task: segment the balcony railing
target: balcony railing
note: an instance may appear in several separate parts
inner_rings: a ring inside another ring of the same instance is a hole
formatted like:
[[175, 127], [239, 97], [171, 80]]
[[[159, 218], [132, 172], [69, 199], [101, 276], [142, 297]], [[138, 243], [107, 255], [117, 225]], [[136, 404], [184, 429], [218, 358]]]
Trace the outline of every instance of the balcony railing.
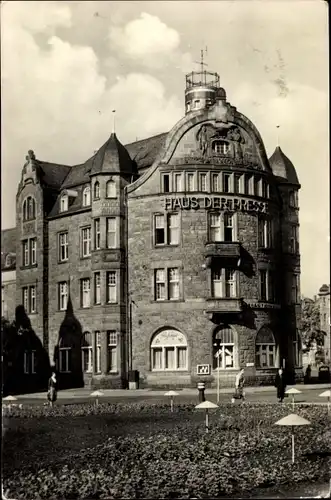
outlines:
[[223, 313], [221, 314], [228, 313], [241, 313], [243, 310], [243, 299], [239, 297], [225, 297], [223, 298], [212, 298], [208, 299], [208, 303], [206, 309], [206, 313]]
[[207, 264], [208, 268], [211, 265], [213, 258], [239, 259], [241, 255], [241, 246], [239, 242], [226, 242], [217, 242], [207, 243], [205, 246], [205, 256], [207, 260]]

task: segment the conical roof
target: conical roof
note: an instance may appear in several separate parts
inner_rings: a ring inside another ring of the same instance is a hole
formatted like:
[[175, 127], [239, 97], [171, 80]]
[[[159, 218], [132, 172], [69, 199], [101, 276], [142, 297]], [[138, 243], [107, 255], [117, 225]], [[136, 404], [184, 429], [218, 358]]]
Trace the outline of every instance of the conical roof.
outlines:
[[295, 414], [291, 414], [276, 422], [275, 425], [286, 426], [295, 426], [310, 425], [309, 421]]
[[99, 173], [120, 174], [132, 174], [136, 172], [135, 164], [131, 159], [127, 150], [117, 138], [116, 134], [113, 132], [106, 142], [96, 153], [92, 160], [90, 175], [101, 174]]
[[270, 158], [269, 157], [269, 162], [272, 169], [274, 175], [280, 177], [284, 179], [289, 183], [299, 185], [299, 182], [296, 171], [294, 166], [287, 156], [283, 152], [279, 146], [277, 146], [274, 152]]
[[205, 401], [194, 407], [197, 409], [209, 409], [218, 408], [218, 405], [212, 402], [208, 401]]

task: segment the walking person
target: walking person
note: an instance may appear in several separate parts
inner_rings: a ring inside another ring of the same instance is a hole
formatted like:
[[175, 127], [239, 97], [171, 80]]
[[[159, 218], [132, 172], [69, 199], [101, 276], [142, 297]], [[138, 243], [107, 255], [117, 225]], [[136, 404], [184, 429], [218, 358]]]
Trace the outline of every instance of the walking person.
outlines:
[[241, 369], [237, 375], [236, 377], [235, 384], [235, 392], [236, 398], [241, 399], [245, 399], [244, 390], [243, 392], [245, 380], [244, 375], [244, 369]]
[[48, 383], [48, 388], [47, 397], [50, 403], [50, 406], [53, 406], [53, 403], [56, 401], [57, 397], [57, 381], [55, 372], [53, 371]]
[[277, 389], [277, 397], [279, 402], [283, 402], [283, 400], [285, 396], [286, 385], [285, 374], [282, 368], [280, 368], [277, 373], [275, 379], [275, 386]]

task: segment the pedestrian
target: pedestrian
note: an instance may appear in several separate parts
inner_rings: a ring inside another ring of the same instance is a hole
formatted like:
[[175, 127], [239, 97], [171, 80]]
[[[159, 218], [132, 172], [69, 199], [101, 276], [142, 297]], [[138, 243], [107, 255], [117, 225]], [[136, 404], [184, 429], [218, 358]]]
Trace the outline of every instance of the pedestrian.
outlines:
[[311, 366], [309, 363], [306, 369], [305, 375], [304, 379], [305, 378], [304, 382], [307, 384], [309, 384], [311, 376]]
[[48, 387], [47, 398], [49, 400], [50, 404], [50, 406], [53, 406], [53, 403], [56, 401], [57, 397], [57, 381], [55, 372], [53, 371], [48, 383]]
[[239, 399], [244, 399], [244, 392], [243, 392], [245, 380], [244, 375], [244, 369], [241, 369], [237, 375], [235, 381], [235, 397]]
[[285, 398], [286, 383], [285, 376], [284, 372], [282, 368], [280, 368], [277, 373], [275, 379], [275, 386], [277, 389], [277, 397], [279, 402], [283, 402], [284, 396]]

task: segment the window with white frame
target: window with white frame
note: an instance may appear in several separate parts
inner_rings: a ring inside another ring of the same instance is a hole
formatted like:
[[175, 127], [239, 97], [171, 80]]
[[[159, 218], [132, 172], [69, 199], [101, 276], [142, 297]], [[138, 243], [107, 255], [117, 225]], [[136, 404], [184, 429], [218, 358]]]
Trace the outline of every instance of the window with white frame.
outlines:
[[81, 246], [82, 258], [87, 257], [91, 255], [91, 227], [85, 227], [87, 228], [82, 228], [81, 233]]
[[219, 154], [227, 154], [230, 150], [230, 146], [228, 142], [222, 141], [214, 141], [212, 144], [212, 149], [214, 153]]
[[67, 261], [68, 259], [68, 232], [62, 232], [64, 233], [59, 233], [59, 261], [62, 262]]
[[212, 192], [218, 192], [220, 191], [219, 180], [219, 174], [217, 173], [212, 173], [211, 176], [212, 188]]
[[272, 368], [276, 366], [276, 346], [274, 336], [270, 328], [266, 327], [262, 327], [258, 332], [256, 338], [255, 344], [256, 354], [256, 368]]
[[201, 173], [199, 174], [200, 190], [202, 192], [206, 192], [208, 191], [207, 180], [207, 173]]
[[94, 219], [94, 246], [95, 250], [99, 250], [101, 247], [101, 237], [100, 222], [100, 218], [96, 218], [98, 219]]
[[36, 251], [37, 243], [36, 238], [31, 238], [30, 241], [30, 261], [31, 265], [35, 265], [36, 263]]
[[215, 298], [233, 298], [237, 297], [236, 275], [236, 271], [232, 269], [226, 268], [216, 268], [212, 270], [212, 296]]
[[162, 173], [161, 176], [161, 191], [164, 193], [168, 193], [171, 191], [170, 178], [170, 174], [168, 173]]
[[90, 307], [90, 301], [91, 303], [90, 296], [90, 291], [91, 293], [90, 284], [90, 279], [88, 278], [83, 278], [85, 279], [81, 279], [81, 306], [82, 308], [86, 308]]
[[152, 339], [150, 350], [151, 362], [151, 367], [152, 371], [184, 371], [188, 369], [188, 357], [187, 353], [188, 347], [186, 337], [180, 332], [171, 328], [170, 330], [163, 330], [155, 335]]
[[299, 239], [298, 235], [299, 229], [297, 225], [291, 225], [290, 228], [290, 253], [295, 254], [299, 251], [298, 247]]
[[116, 303], [117, 301], [117, 276], [116, 271], [108, 271], [106, 275], [107, 283], [107, 303]]
[[22, 241], [22, 262], [23, 266], [35, 265], [37, 263], [36, 248], [36, 238], [31, 238]]
[[24, 240], [22, 243], [22, 248], [23, 266], [28, 266], [29, 264], [30, 259], [29, 258], [29, 240]]
[[36, 374], [36, 351], [34, 350], [28, 351], [30, 350], [26, 350], [25, 352], [24, 350], [24, 374]]
[[96, 339], [96, 344], [95, 363], [95, 369], [96, 373], [101, 373], [101, 333], [100, 331], [96, 331], [95, 333]]
[[24, 309], [27, 314], [31, 314], [36, 313], [37, 309], [36, 304], [36, 285], [32, 285], [30, 286], [26, 286], [22, 288], [22, 301]]
[[91, 193], [90, 186], [86, 186], [83, 191], [83, 206], [85, 207], [90, 205], [91, 203]]
[[179, 226], [179, 213], [173, 213], [169, 214], [154, 214], [154, 245], [175, 245], [179, 244], [180, 227]]
[[23, 205], [23, 221], [35, 220], [36, 216], [36, 204], [35, 199], [31, 196], [29, 196], [24, 200]]
[[107, 331], [108, 354], [107, 358], [108, 366], [108, 372], [116, 372], [117, 370], [117, 338], [118, 336], [116, 331]]
[[271, 248], [273, 244], [273, 236], [272, 232], [273, 228], [273, 225], [271, 220], [262, 218], [258, 218], [258, 246], [261, 248]]
[[116, 184], [114, 180], [108, 180], [106, 184], [106, 197], [109, 198], [116, 198]]
[[64, 311], [67, 309], [68, 297], [68, 282], [61, 282], [58, 284], [59, 302], [59, 309], [60, 311]]
[[93, 371], [93, 355], [92, 334], [89, 332], [84, 332], [82, 338], [82, 343], [81, 347], [82, 355], [82, 368], [84, 373], [92, 373]]
[[100, 184], [97, 180], [94, 184], [94, 199], [96, 199], [96, 200], [100, 198]]
[[63, 194], [60, 199], [60, 213], [68, 211], [68, 196], [67, 194]]
[[116, 222], [116, 217], [107, 217], [106, 222], [106, 244], [107, 248], [111, 249], [112, 248], [116, 248], [116, 239], [117, 241], [116, 234], [117, 225]]
[[241, 193], [241, 181], [242, 175], [238, 174], [234, 174], [234, 193], [238, 194]]
[[209, 218], [209, 226], [210, 232], [209, 230], [210, 237], [210, 241], [213, 242], [217, 242], [222, 241], [221, 220], [221, 214], [217, 213], [210, 213]]
[[101, 276], [100, 272], [95, 272], [94, 275], [94, 300], [95, 304], [101, 304]]
[[188, 173], [187, 174], [187, 189], [185, 189], [189, 192], [194, 192], [195, 190], [195, 174], [190, 172]]
[[68, 342], [61, 338], [59, 342], [59, 372], [62, 373], [70, 373], [71, 371], [71, 363], [72, 349]]
[[157, 269], [153, 272], [155, 272], [155, 300], [158, 301], [162, 301], [166, 300], [166, 286], [165, 277], [166, 277], [165, 273], [165, 269]]
[[179, 298], [179, 269], [177, 268], [169, 268], [168, 271], [168, 292], [169, 300], [178, 300]]
[[222, 370], [234, 368], [235, 366], [235, 342], [234, 333], [231, 327], [223, 325], [215, 330], [213, 337], [213, 368]]
[[173, 180], [174, 178], [174, 190], [175, 192], [179, 192], [183, 191], [183, 174], [181, 173], [176, 172], [172, 175], [174, 175]]
[[227, 173], [223, 173], [223, 192], [226, 193], [230, 193], [231, 191], [231, 174]]
[[229, 213], [224, 213], [224, 241], [226, 242], [230, 242], [234, 241], [234, 218], [233, 214]]

